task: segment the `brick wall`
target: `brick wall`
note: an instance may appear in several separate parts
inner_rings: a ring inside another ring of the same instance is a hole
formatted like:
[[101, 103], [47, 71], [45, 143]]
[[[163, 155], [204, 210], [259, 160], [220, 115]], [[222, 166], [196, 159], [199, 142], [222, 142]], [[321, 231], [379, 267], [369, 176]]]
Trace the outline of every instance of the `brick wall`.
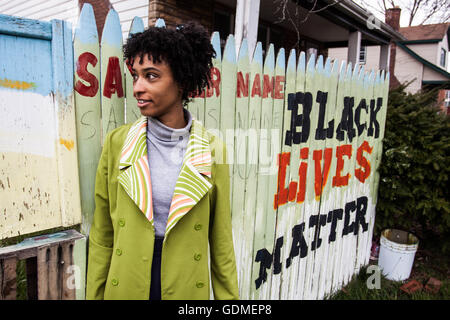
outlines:
[[81, 9], [84, 4], [84, 3], [88, 3], [92, 5], [94, 10], [95, 19], [96, 19], [97, 28], [99, 39], [99, 41], [101, 41], [101, 37], [106, 17], [109, 11], [112, 7], [111, 3], [107, 0], [79, 0], [78, 3], [81, 12]]
[[443, 113], [449, 115], [450, 113], [450, 108], [446, 107], [445, 104], [446, 92], [450, 90], [442, 89], [438, 91], [438, 95], [437, 102], [439, 106]]
[[157, 0], [149, 0], [149, 25], [154, 25], [157, 19], [161, 18], [165, 20], [166, 26], [171, 27], [193, 20], [198, 22], [210, 31], [211, 31], [213, 24], [213, 12], [214, 4], [212, 0]]

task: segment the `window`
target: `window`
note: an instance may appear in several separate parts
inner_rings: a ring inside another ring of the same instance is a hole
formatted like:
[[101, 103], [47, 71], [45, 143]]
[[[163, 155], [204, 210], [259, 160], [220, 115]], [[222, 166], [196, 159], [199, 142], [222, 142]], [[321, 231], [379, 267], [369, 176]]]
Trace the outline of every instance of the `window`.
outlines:
[[280, 48], [283, 47], [284, 40], [284, 36], [283, 32], [278, 27], [270, 26], [260, 20], [258, 26], [258, 30], [257, 41], [262, 43], [263, 57], [265, 57], [266, 52], [269, 48], [269, 45], [272, 44], [274, 45], [275, 55], [276, 56]]
[[235, 31], [233, 30], [234, 26], [233, 23], [234, 19], [234, 15], [231, 14], [227, 12], [219, 11], [215, 11], [214, 16], [213, 31], [218, 31], [220, 35], [221, 40], [221, 47], [222, 51], [223, 51], [227, 37]]
[[267, 27], [263, 26], [260, 23], [258, 27], [257, 41], [260, 42], [261, 42], [262, 46], [263, 56], [265, 57], [266, 50], [268, 50], [268, 31]]
[[444, 102], [444, 106], [448, 108], [450, 107], [450, 90], [446, 90], [445, 98]]
[[441, 48], [440, 64], [441, 66], [445, 68], [446, 64], [446, 50], [443, 48]]
[[360, 47], [359, 62], [361, 64], [365, 64], [366, 62], [367, 51], [367, 47], [366, 46], [362, 46]]

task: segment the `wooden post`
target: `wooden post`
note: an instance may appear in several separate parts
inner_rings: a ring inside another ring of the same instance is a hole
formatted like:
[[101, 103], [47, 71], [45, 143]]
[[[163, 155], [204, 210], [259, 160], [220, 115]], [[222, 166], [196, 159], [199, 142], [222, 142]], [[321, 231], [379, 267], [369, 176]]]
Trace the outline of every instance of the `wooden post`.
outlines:
[[361, 33], [360, 31], [350, 32], [348, 43], [348, 49], [347, 62], [351, 62], [354, 66], [358, 64], [359, 63], [359, 59], [361, 43]]
[[236, 49], [236, 56], [238, 53], [238, 51], [244, 38], [246, 38], [248, 42], [248, 51], [250, 54], [250, 60], [253, 56], [253, 53], [255, 49], [257, 41], [257, 37], [259, 17], [260, 0], [237, 0], [236, 9], [235, 29]]
[[62, 252], [60, 261], [61, 269], [60, 271], [61, 273], [60, 277], [62, 278], [61, 295], [61, 300], [75, 300], [76, 297], [75, 292], [76, 283], [73, 283], [71, 275], [72, 270], [71, 269], [74, 263], [73, 254], [74, 242], [69, 242], [61, 245]]
[[0, 260], [0, 300], [16, 300], [16, 291], [17, 287], [16, 276], [16, 269], [17, 261], [16, 257], [11, 257], [11, 258]]
[[38, 283], [38, 300], [47, 300], [49, 295], [49, 282], [48, 278], [49, 272], [48, 267], [49, 253], [48, 246], [45, 246], [38, 248], [37, 255], [37, 271], [38, 277], [37, 275]]
[[380, 51], [379, 68], [380, 70], [384, 70], [385, 72], [389, 71], [390, 59], [390, 44], [380, 45]]

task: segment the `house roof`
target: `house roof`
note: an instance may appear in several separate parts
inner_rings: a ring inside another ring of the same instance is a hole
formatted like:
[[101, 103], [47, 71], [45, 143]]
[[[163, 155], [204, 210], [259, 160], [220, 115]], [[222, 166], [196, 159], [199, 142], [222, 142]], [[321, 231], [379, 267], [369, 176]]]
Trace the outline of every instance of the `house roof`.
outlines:
[[439, 67], [425, 59], [420, 56], [415, 52], [409, 48], [403, 43], [401, 41], [397, 41], [396, 43], [398, 47], [402, 48], [403, 50], [415, 59], [424, 65], [442, 75], [448, 79], [447, 81], [450, 81], [450, 74], [445, 70]]
[[439, 24], [435, 24], [423, 25], [407, 27], [400, 28], [400, 33], [404, 35], [409, 41], [426, 40], [442, 40], [447, 33], [450, 25], [450, 23], [441, 23]]

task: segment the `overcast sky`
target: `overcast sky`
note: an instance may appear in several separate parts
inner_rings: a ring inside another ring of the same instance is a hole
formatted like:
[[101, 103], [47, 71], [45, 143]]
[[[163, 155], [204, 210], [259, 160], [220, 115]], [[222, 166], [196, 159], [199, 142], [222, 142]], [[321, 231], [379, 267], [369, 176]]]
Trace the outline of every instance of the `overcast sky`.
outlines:
[[[382, 0], [352, 0], [356, 3], [368, 9], [379, 19], [384, 22], [384, 14], [380, 13], [382, 6]], [[409, 5], [414, 0], [394, 0], [396, 5], [400, 7], [402, 10], [400, 21], [400, 27], [407, 27], [409, 22], [409, 13], [407, 9]], [[412, 25], [416, 25], [420, 24], [426, 13], [427, 12], [419, 11], [413, 21]], [[438, 21], [435, 19], [440, 19], [437, 16], [434, 20], [428, 20], [425, 24], [437, 23], [442, 21]], [[440, 0], [446, 2], [450, 1], [450, 0]]]

